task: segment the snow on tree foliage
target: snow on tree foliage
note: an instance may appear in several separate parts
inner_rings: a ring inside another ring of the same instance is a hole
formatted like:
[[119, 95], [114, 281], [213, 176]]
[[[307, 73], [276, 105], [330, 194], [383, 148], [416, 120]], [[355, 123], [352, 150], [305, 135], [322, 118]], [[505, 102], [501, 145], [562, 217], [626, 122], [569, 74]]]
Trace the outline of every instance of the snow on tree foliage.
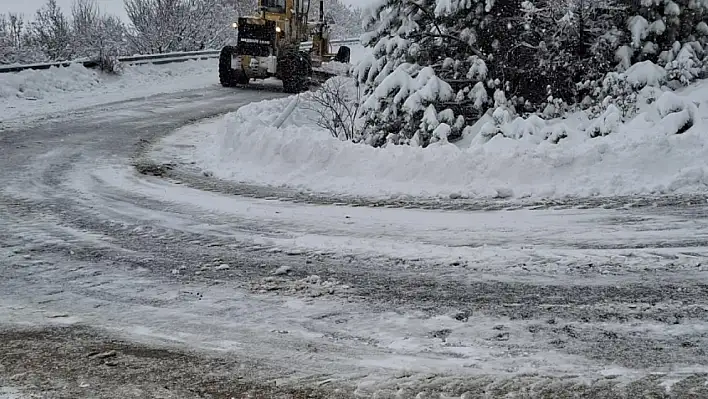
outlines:
[[672, 70], [672, 78], [687, 83], [700, 76], [703, 72], [699, 71], [703, 66], [704, 51], [708, 40], [708, 27], [705, 22], [708, 17], [708, 0], [641, 0], [633, 5], [628, 25], [631, 33], [632, 62], [648, 60]]
[[[477, 48], [478, 37], [483, 37], [485, 26], [491, 22], [492, 0], [459, 1], [455, 0], [425, 0], [417, 3], [409, 0], [389, 0], [373, 8], [365, 18], [366, 28], [370, 31], [363, 36], [364, 43], [373, 47], [373, 57], [359, 65], [355, 72], [358, 81], [365, 86], [365, 100], [362, 108], [367, 128], [365, 135], [372, 145], [379, 146], [388, 142], [396, 144], [409, 143], [425, 146], [442, 139], [452, 140], [461, 136], [463, 128], [471, 121], [478, 118], [489, 97], [484, 86], [487, 76], [486, 56]], [[443, 123], [446, 127], [437, 129]]]
[[[648, 87], [677, 87], [707, 75], [708, 0], [464, 0], [381, 0], [365, 17], [364, 43], [373, 49], [373, 55], [355, 68], [356, 79], [364, 88], [365, 100], [361, 115], [366, 124], [364, 136], [371, 145], [379, 146], [387, 143], [428, 145], [439, 140], [457, 138], [487, 111], [493, 120], [482, 130], [485, 135], [508, 134], [502, 127], [517, 114], [537, 113], [545, 117], [559, 117], [572, 106], [593, 107], [604, 122], [593, 134], [602, 135], [612, 131], [616, 118], [631, 116], [640, 92]], [[447, 125], [441, 136], [436, 133], [437, 125]], [[548, 136], [562, 139], [563, 133]]]
[[55, 0], [49, 0], [46, 4], [36, 12], [35, 20], [30, 24], [28, 36], [28, 43], [39, 48], [52, 60], [70, 60], [74, 55], [74, 50], [71, 32], [71, 26], [69, 20], [58, 5]]
[[118, 17], [107, 15], [102, 15], [95, 0], [76, 0], [72, 7], [72, 36], [74, 37], [75, 55], [79, 57], [85, 57], [98, 61], [100, 68], [105, 71], [112, 72], [119, 72], [119, 64], [115, 58], [124, 53], [127, 45], [126, 29], [122, 21]]
[[109, 64], [111, 60], [125, 52], [125, 28], [123, 23], [118, 17], [101, 14], [94, 0], [75, 0], [69, 18], [57, 4], [56, 0], [48, 0], [46, 4], [37, 11], [33, 21], [27, 22], [18, 14], [0, 15], [0, 63], [27, 63], [87, 58], [95, 60], [103, 67]]
[[131, 22], [130, 31], [130, 40], [135, 52], [144, 53], [160, 53], [176, 51], [189, 51], [218, 48], [234, 40], [236, 33], [231, 25], [238, 16], [238, 11], [233, 6], [222, 0], [125, 0], [126, 11]]
[[9, 14], [0, 14], [0, 64], [31, 63], [46, 61], [46, 57], [35, 47], [27, 43], [27, 24], [23, 16], [19, 14], [11, 13]]
[[[331, 33], [332, 39], [340, 39], [358, 37], [363, 33], [362, 24], [362, 9], [344, 3], [340, 0], [324, 0], [324, 9], [326, 18], [333, 23]], [[317, 7], [319, 13], [319, 5]]]
[[[618, 0], [536, 0], [522, 2], [521, 19], [523, 30], [504, 61], [505, 75], [518, 76], [519, 84], [523, 85], [516, 90], [528, 99], [533, 108], [543, 108], [550, 104], [542, 99], [550, 94], [569, 102], [575, 102], [581, 99], [584, 93], [577, 93], [575, 83], [581, 80], [598, 80], [615, 65], [616, 49], [624, 34], [617, 27], [622, 25], [626, 7]], [[551, 93], [534, 90], [534, 86], [541, 87], [551, 87]]]
[[[548, 114], [556, 114], [562, 110], [564, 101], [575, 102], [582, 93], [578, 93], [576, 83], [580, 77], [598, 79], [613, 66], [616, 45], [623, 34], [615, 27], [621, 24], [621, 7], [611, 0], [552, 0], [495, 2], [484, 0], [428, 0], [415, 2], [410, 0], [388, 0], [374, 9], [367, 22], [370, 32], [363, 37], [374, 50], [374, 59], [358, 68], [359, 81], [369, 87], [367, 103], [384, 102], [397, 106], [383, 95], [390, 87], [383, 91], [374, 89], [386, 80], [379, 75], [386, 76], [404, 62], [411, 65], [404, 68], [414, 79], [422, 68], [431, 67], [438, 79], [449, 86], [455, 94], [449, 98], [444, 96], [424, 101], [418, 109], [407, 109], [407, 114], [397, 120], [388, 117], [403, 115], [397, 109], [377, 114], [378, 107], [364, 116], [368, 119], [374, 145], [384, 144], [387, 134], [394, 134], [398, 142], [405, 143], [414, 136], [424, 138], [415, 142], [426, 145], [439, 139], [420, 128], [421, 108], [431, 104], [441, 111], [449, 109], [464, 122], [453, 125], [449, 139], [459, 137], [466, 126], [474, 122], [490, 107], [506, 107], [511, 114], [520, 111], [544, 111]], [[502, 91], [505, 101], [501, 105], [490, 100], [496, 91]], [[405, 86], [401, 93], [409, 91]]]
[[223, 0], [222, 3], [228, 9], [234, 10], [235, 12], [234, 19], [240, 16], [251, 15], [257, 11], [258, 0]]
[[[33, 21], [26, 22], [20, 14], [0, 14], [0, 63], [26, 63], [86, 58], [98, 61], [101, 68], [110, 69], [117, 65], [116, 56], [139, 53], [157, 53], [211, 49], [218, 49], [224, 45], [235, 42], [237, 32], [231, 26], [239, 16], [255, 14], [258, 0], [123, 0], [130, 23], [127, 27], [120, 18], [102, 13], [95, 0], [74, 0], [68, 17], [58, 6], [56, 0], [47, 0], [46, 4], [37, 12]], [[344, 4], [339, 0], [325, 0], [326, 11], [333, 21], [333, 37], [355, 37], [361, 34], [361, 10]]]
[[0, 63], [24, 63], [67, 60], [79, 58], [96, 60], [102, 68], [111, 69], [118, 65], [116, 56], [139, 53], [156, 53], [174, 51], [186, 51], [216, 48], [235, 40], [236, 32], [231, 25], [239, 15], [250, 14], [256, 10], [256, 0], [125, 0], [126, 12], [131, 23], [128, 28], [119, 17], [101, 13], [96, 0], [74, 0], [68, 17], [59, 7], [56, 0], [49, 0], [37, 13], [34, 20], [27, 22], [18, 14], [0, 15]]

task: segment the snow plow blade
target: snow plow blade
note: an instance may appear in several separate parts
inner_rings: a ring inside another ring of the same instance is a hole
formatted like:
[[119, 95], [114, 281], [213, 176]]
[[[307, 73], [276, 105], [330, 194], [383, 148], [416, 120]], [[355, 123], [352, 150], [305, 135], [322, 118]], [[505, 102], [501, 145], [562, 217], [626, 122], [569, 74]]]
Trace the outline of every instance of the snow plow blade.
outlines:
[[329, 79], [338, 75], [324, 70], [313, 69], [313, 73], [311, 78], [311, 82], [315, 84], [322, 84]]
[[336, 62], [331, 62], [327, 63], [323, 63], [320, 67], [312, 67], [312, 82], [316, 84], [322, 84], [327, 80], [333, 77], [338, 76], [351, 76], [351, 64], [347, 64]]

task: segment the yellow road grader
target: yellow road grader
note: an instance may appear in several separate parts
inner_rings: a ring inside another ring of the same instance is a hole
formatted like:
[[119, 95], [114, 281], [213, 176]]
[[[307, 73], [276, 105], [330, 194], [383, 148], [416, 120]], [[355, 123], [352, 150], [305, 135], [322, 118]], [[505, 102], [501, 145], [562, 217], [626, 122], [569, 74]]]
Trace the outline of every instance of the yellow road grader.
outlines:
[[[285, 93], [297, 93], [307, 90], [314, 73], [320, 71], [323, 63], [333, 61], [344, 63], [350, 63], [350, 48], [341, 46], [336, 54], [330, 53], [330, 23], [325, 18], [322, 0], [319, 1], [319, 20], [309, 21], [310, 7], [310, 0], [259, 0], [258, 15], [240, 18], [233, 24], [233, 28], [238, 30], [238, 39], [235, 46], [226, 46], [221, 50], [219, 62], [219, 75], [221, 85], [225, 87], [248, 84], [251, 79], [263, 79], [274, 77], [282, 80]], [[313, 42], [310, 51], [301, 51], [301, 46], [308, 38]]]

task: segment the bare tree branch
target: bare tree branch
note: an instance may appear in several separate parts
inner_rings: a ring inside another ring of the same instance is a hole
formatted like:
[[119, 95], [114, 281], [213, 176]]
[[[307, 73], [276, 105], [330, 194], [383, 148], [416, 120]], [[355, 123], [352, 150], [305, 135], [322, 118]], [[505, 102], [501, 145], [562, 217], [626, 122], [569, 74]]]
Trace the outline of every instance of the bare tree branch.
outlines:
[[317, 124], [331, 133], [333, 137], [343, 140], [354, 141], [358, 136], [356, 121], [359, 114], [361, 99], [361, 94], [359, 85], [355, 87], [349, 82], [345, 81], [345, 78], [333, 78], [320, 87], [317, 91], [307, 94], [306, 108], [315, 111], [318, 116]]

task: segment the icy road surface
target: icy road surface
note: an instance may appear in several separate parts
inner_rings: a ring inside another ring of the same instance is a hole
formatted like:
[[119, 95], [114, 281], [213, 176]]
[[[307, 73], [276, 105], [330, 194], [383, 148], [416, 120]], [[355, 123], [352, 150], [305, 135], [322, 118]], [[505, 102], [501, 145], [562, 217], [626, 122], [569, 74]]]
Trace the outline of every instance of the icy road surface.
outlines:
[[274, 92], [211, 89], [118, 103], [55, 117], [0, 135], [0, 397], [192, 398], [197, 397], [307, 397], [448, 398], [500, 397], [506, 394], [554, 397], [708, 397], [708, 272], [708, 202], [697, 198], [645, 199], [641, 207], [622, 206], [615, 199], [610, 209], [565, 204], [564, 209], [494, 205], [495, 211], [456, 209], [454, 202], [437, 204], [449, 210], [419, 209], [416, 202], [381, 208], [360, 199], [358, 208], [336, 203], [347, 199], [294, 196], [289, 192], [248, 190], [250, 197], [233, 196], [234, 187], [211, 181], [203, 192], [205, 176], [190, 176], [188, 167], [175, 175], [147, 159], [151, 142], [192, 121], [228, 111], [248, 102], [282, 95]]

